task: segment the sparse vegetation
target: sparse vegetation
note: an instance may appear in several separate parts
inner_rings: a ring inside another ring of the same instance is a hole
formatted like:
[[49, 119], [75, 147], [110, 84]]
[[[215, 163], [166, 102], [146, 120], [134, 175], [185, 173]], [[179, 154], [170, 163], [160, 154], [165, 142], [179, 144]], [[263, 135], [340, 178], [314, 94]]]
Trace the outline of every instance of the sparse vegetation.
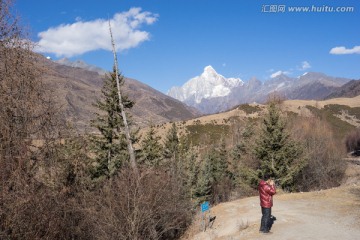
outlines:
[[324, 106], [324, 109], [331, 112], [335, 114], [341, 114], [344, 112], [345, 112], [350, 115], [355, 117], [358, 119], [360, 119], [360, 107], [351, 107], [344, 105], [333, 104], [329, 104]]
[[188, 139], [193, 145], [198, 145], [206, 143], [209, 144], [218, 140], [222, 138], [220, 137], [229, 133], [229, 126], [227, 125], [219, 125], [208, 123], [202, 125], [198, 123], [200, 122], [196, 122], [196, 125], [192, 125], [186, 126], [186, 128], [189, 132]]
[[239, 106], [238, 109], [243, 111], [247, 114], [251, 114], [261, 111], [261, 108], [258, 106], [252, 106], [248, 104], [243, 104]]
[[335, 137], [335, 138], [342, 139], [346, 136], [346, 134], [352, 131], [355, 127], [352, 125], [342, 120], [335, 116], [334, 117], [334, 112], [332, 112], [331, 107], [329, 109], [329, 107], [322, 109], [317, 108], [312, 106], [306, 106], [315, 116], [320, 118], [322, 120], [328, 122], [333, 130]]

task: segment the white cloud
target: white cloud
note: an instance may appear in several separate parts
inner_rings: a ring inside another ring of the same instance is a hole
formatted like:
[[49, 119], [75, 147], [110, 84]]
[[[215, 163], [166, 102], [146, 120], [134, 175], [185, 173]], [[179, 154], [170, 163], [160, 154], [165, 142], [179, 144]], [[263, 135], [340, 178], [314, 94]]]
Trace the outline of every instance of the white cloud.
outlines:
[[309, 62], [305, 61], [302, 62], [301, 70], [305, 70], [311, 68], [311, 66]]
[[[105, 19], [98, 19], [91, 21], [84, 22], [77, 18], [78, 21], [72, 24], [61, 25], [47, 30], [38, 34], [40, 39], [37, 45], [36, 51], [44, 53], [53, 53], [58, 57], [62, 56], [69, 57], [80, 55], [87, 52], [101, 49], [106, 50], [112, 50], [109, 32], [109, 20]], [[116, 13], [110, 21], [117, 50], [118, 51], [134, 48], [143, 42], [149, 40], [150, 36], [149, 32], [138, 30], [144, 25], [150, 25], [158, 20], [158, 15], [150, 12], [142, 12], [141, 8], [131, 8], [128, 12]]]
[[338, 46], [340, 47], [335, 47], [331, 49], [329, 53], [332, 54], [340, 55], [343, 54], [360, 54], [360, 46], [356, 46], [352, 47], [354, 48], [348, 49], [343, 46]]

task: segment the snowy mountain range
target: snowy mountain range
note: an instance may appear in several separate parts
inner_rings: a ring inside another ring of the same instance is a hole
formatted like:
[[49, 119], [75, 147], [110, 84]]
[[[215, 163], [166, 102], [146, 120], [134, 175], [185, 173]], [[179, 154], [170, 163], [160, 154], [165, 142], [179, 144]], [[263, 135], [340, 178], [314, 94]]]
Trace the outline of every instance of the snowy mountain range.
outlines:
[[318, 100], [323, 99], [333, 92], [336, 88], [340, 87], [352, 79], [332, 77], [326, 75], [322, 73], [312, 72], [305, 73], [301, 76], [294, 78], [283, 74], [279, 74], [266, 81], [262, 81], [254, 77], [245, 82], [238, 78], [226, 78], [215, 71], [211, 66], [207, 66], [202, 74], [189, 80], [181, 87], [173, 87], [168, 91], [168, 95], [181, 101], [188, 105], [196, 108], [202, 112], [208, 114], [225, 111], [239, 104], [256, 102], [260, 103], [265, 102], [269, 94], [276, 92], [288, 99], [311, 99]]

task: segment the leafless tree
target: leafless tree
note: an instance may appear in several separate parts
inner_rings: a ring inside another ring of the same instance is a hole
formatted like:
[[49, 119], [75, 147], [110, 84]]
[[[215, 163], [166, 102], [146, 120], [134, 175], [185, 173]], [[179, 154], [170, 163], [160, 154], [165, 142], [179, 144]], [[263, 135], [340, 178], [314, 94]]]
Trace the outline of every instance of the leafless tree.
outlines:
[[135, 157], [134, 149], [132, 145], [132, 141], [131, 139], [129, 126], [128, 124], [124, 106], [122, 99], [123, 99], [121, 93], [119, 78], [119, 74], [117, 57], [115, 49], [115, 44], [112, 33], [110, 21], [109, 24], [109, 28], [112, 46], [112, 49], [114, 57], [114, 67], [116, 74], [116, 80], [118, 93], [119, 103], [120, 108], [123, 121], [124, 125], [124, 130], [127, 142], [129, 155], [130, 157], [130, 163], [134, 172], [136, 177], [138, 178], [139, 177], [139, 173], [136, 160]]
[[40, 239], [41, 233], [35, 235], [37, 229], [36, 225], [41, 223], [32, 222], [33, 218], [42, 218], [43, 224], [48, 223], [44, 209], [51, 209], [60, 198], [52, 198], [54, 192], [49, 191], [45, 184], [38, 181], [37, 176], [43, 166], [47, 165], [51, 162], [55, 144], [58, 137], [58, 122], [56, 108], [49, 92], [45, 87], [41, 79], [43, 69], [40, 64], [41, 57], [32, 52], [33, 46], [30, 41], [26, 41], [26, 35], [19, 24], [19, 18], [12, 14], [12, 0], [0, 0], [0, 239]]

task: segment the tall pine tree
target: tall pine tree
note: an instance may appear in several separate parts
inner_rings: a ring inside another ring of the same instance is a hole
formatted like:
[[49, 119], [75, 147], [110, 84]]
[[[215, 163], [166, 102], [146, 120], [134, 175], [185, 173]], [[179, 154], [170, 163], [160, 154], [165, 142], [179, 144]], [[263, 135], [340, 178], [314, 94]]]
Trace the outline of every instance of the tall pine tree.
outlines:
[[285, 120], [282, 118], [280, 110], [274, 100], [268, 104], [268, 111], [263, 121], [262, 128], [254, 148], [254, 154], [260, 161], [260, 171], [262, 175], [268, 174], [278, 180], [282, 188], [289, 190], [294, 190], [294, 182], [296, 177], [304, 166], [303, 162], [301, 159], [302, 149], [300, 144], [291, 139], [290, 135], [287, 133], [286, 128]]
[[[92, 126], [98, 129], [101, 134], [95, 134], [91, 137], [93, 149], [96, 155], [95, 160], [96, 164], [92, 172], [93, 178], [98, 178], [104, 176], [109, 177], [115, 173], [129, 158], [129, 154], [127, 150], [127, 144], [123, 131], [122, 133], [123, 122], [119, 105], [119, 99], [117, 91], [116, 76], [115, 69], [113, 72], [106, 76], [102, 90], [102, 98], [95, 103], [94, 106], [99, 109], [101, 113], [97, 113], [95, 118], [92, 122]], [[122, 101], [126, 109], [131, 109], [135, 103], [129, 100], [127, 96], [123, 96]], [[124, 78], [120, 73], [119, 78], [121, 84], [124, 84]]]

